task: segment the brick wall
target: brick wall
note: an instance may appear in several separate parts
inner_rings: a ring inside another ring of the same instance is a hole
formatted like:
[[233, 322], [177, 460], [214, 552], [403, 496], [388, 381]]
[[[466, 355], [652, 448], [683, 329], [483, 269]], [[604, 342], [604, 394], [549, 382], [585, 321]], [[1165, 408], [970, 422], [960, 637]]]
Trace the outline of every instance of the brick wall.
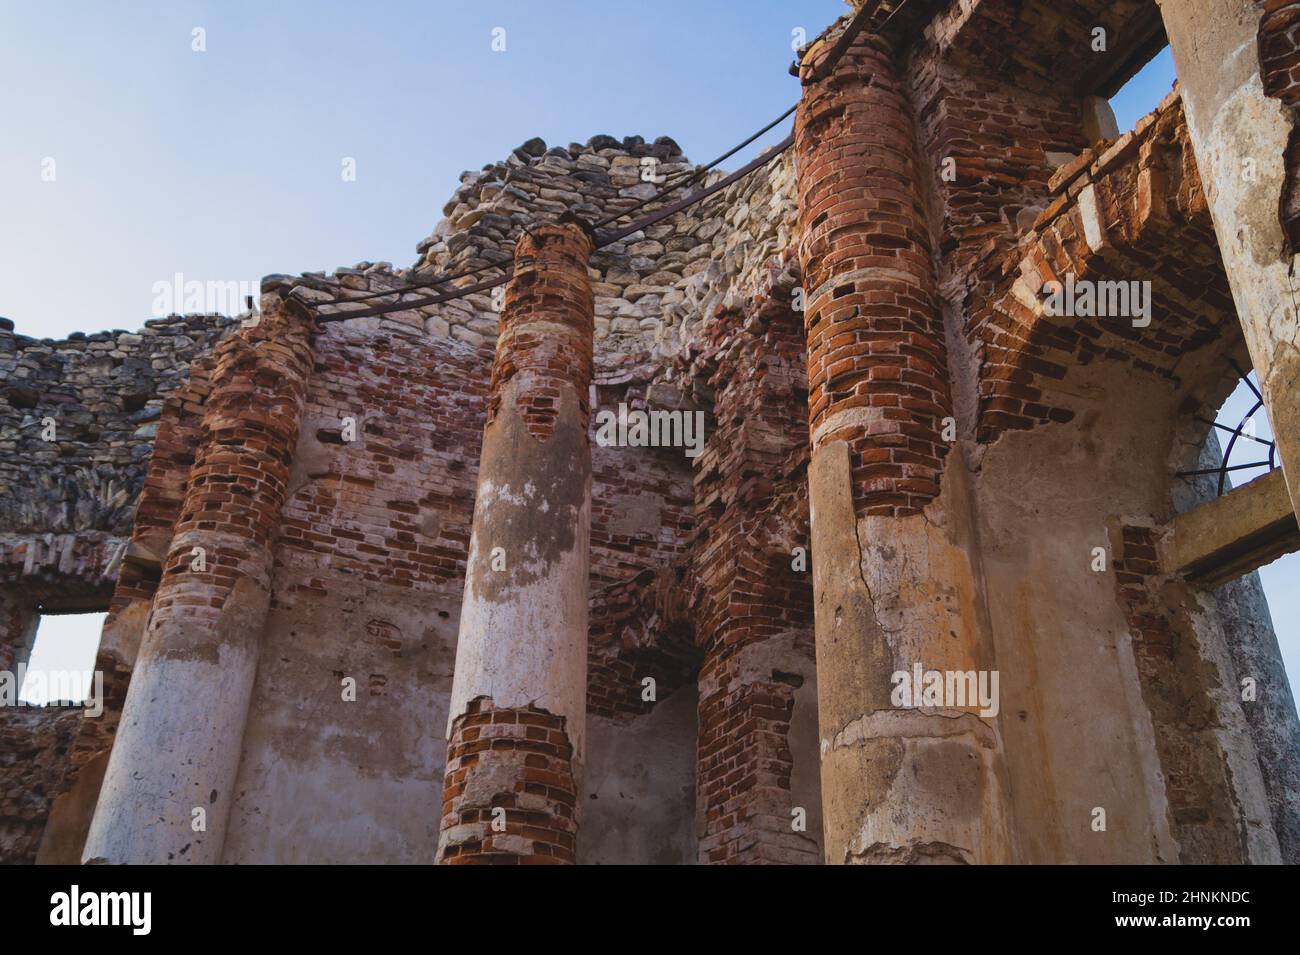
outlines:
[[[483, 838], [450, 844], [441, 855], [442, 864], [548, 864], [576, 862], [576, 812], [577, 794], [571, 767], [574, 754], [561, 718], [533, 707], [496, 709], [488, 699], [474, 700], [465, 714], [456, 720], [449, 743], [443, 798], [444, 826], [476, 827]], [[503, 776], [514, 780], [505, 791], [493, 785], [488, 792], [474, 776], [487, 763], [493, 779]], [[493, 809], [505, 810], [494, 816]]]
[[952, 63], [938, 38], [928, 37], [909, 54], [905, 68], [924, 153], [917, 179], [934, 183], [942, 216], [939, 235], [940, 279], [947, 298], [964, 294], [976, 262], [983, 256], [1010, 248], [1024, 231], [1025, 221], [1047, 204], [1054, 157], [1076, 154], [1088, 145], [1082, 131], [1079, 101], [1060, 90], [1036, 90], [981, 67]]

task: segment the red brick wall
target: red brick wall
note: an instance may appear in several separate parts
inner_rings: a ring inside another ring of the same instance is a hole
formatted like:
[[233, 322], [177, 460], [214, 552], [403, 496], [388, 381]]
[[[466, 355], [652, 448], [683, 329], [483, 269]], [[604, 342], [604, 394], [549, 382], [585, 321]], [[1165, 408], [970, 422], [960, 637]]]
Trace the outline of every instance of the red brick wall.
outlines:
[[216, 356], [210, 355], [191, 365], [188, 381], [165, 400], [154, 441], [149, 467], [138, 502], [131, 536], [133, 545], [148, 552], [147, 557], [157, 557], [141, 562], [130, 553], [121, 571], [110, 608], [111, 617], [134, 599], [152, 600], [160, 578], [161, 564], [180, 513], [196, 452], [204, 406], [211, 387], [209, 378]]
[[1012, 247], [1023, 230], [1017, 224], [1022, 211], [1047, 205], [1052, 167], [1047, 153], [1076, 153], [1086, 147], [1079, 100], [1065, 91], [1034, 91], [1015, 81], [984, 70], [977, 64], [958, 66], [948, 61], [932, 39], [918, 46], [908, 57], [906, 68], [924, 154], [916, 172], [927, 181], [935, 183], [942, 217], [940, 224], [941, 277], [946, 295], [957, 295], [964, 289], [979, 258]]
[[[1138, 371], [1176, 381], [1180, 356], [1240, 333], [1179, 101], [1175, 96], [1100, 156], [1088, 149], [1051, 179], [1056, 195], [1017, 247], [1001, 255], [991, 252], [982, 259], [969, 301], [967, 332], [980, 347], [978, 439], [989, 442], [1008, 429], [1025, 429], [1074, 418], [1071, 390], [1060, 384], [1072, 370], [1099, 361], [1122, 363]], [[1051, 317], [1028, 307], [1026, 295], [1042, 301], [1043, 282], [1065, 282], [1068, 276], [1086, 282], [1151, 281], [1151, 324], [1136, 328], [1129, 318]], [[1092, 189], [1106, 244], [1095, 252], [1087, 241], [1079, 195], [1086, 186]]]
[[[151, 628], [161, 628], [171, 617], [183, 617], [187, 626], [218, 619], [227, 596], [243, 576], [258, 572], [256, 554], [268, 553], [279, 528], [312, 360], [308, 326], [304, 320], [281, 310], [269, 310], [258, 325], [222, 342], [217, 348], [210, 390], [199, 432], [194, 465], [190, 472], [173, 540], [153, 604]], [[193, 569], [192, 545], [185, 536], [192, 531], [204, 542], [206, 570]]]
[[[315, 341], [316, 366], [304, 410], [306, 453], [334, 453], [334, 459], [299, 485], [284, 508], [278, 560], [294, 569], [286, 597], [326, 593], [333, 578], [376, 583], [423, 592], [442, 591], [458, 604], [465, 569], [486, 401], [490, 355], [487, 348], [473, 349], [387, 324], [365, 331], [330, 325]], [[343, 418], [356, 419], [357, 442], [340, 445]]]

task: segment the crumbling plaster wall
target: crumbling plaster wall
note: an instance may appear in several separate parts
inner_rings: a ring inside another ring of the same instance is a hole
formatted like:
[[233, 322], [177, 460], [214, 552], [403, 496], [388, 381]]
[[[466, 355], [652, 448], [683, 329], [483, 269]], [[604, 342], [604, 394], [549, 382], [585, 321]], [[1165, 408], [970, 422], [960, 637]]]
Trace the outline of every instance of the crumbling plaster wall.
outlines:
[[[434, 840], [444, 744], [435, 727], [445, 724], [490, 356], [497, 320], [487, 295], [332, 327], [317, 339], [318, 360], [296, 457], [295, 480], [278, 553], [275, 595], [246, 740], [227, 859], [422, 857]], [[679, 758], [695, 748], [695, 720], [671, 716], [695, 695], [682, 690], [699, 660], [665, 613], [610, 619], [601, 605], [645, 575], [689, 587], [684, 563], [693, 521], [692, 463], [681, 450], [593, 446], [592, 639], [588, 701], [601, 740], [583, 823], [601, 833], [590, 858], [614, 862], [614, 851], [686, 860], [695, 857], [694, 769]], [[794, 203], [781, 189], [790, 173], [789, 163], [732, 187], [653, 235], [635, 237], [592, 256], [597, 318], [596, 408], [701, 407], [692, 357], [709, 347], [700, 332], [735, 288], [758, 288], [788, 232]], [[448, 268], [504, 261], [523, 223], [578, 203], [590, 216], [624, 209], [644, 194], [640, 157], [662, 158], [661, 175], [692, 169], [671, 145], [596, 137], [587, 145], [552, 151], [532, 140], [502, 164], [468, 175], [434, 236], [421, 244], [422, 263]], [[271, 280], [315, 290], [311, 297], [380, 290], [412, 276], [365, 263], [329, 276]], [[651, 811], [649, 791], [631, 803], [613, 792], [611, 780], [640, 778], [666, 802]], [[629, 844], [609, 841], [628, 811], [657, 817]], [[358, 678], [358, 703], [342, 703], [339, 673]], [[359, 443], [340, 445], [341, 418], [356, 417]], [[641, 679], [655, 677], [660, 693], [652, 706], [640, 699]], [[326, 720], [331, 732], [319, 738], [311, 720]], [[378, 735], [394, 737], [393, 745], [365, 746]], [[325, 844], [335, 827], [350, 837]]]
[[[1024, 861], [1128, 862], [1269, 861], [1276, 858], [1276, 843], [1252, 848], [1236, 834], [1260, 827], [1259, 772], [1240, 711], [1225, 696], [1203, 717], [1207, 694], [1231, 688], [1220, 671], [1223, 634], [1184, 590], [1152, 588], [1150, 614], [1157, 620], [1182, 616], [1177, 659], [1196, 673], [1172, 670], [1174, 639], [1143, 656], [1153, 631], [1131, 624], [1116, 575], [1134, 572], [1125, 562], [1124, 525], [1154, 526], [1171, 516], [1168, 452], [1180, 401], [1169, 386], [1099, 367], [1086, 370], [1079, 379], [1105, 390], [1105, 399], [1080, 408], [1079, 422], [1005, 434], [978, 455], [980, 532], [1002, 678], [1002, 718]], [[1149, 694], [1173, 686], [1193, 709], [1171, 713]], [[1106, 831], [1093, 831], [1093, 809], [1106, 809]], [[1160, 783], [1190, 785], [1195, 791], [1175, 795]], [[1104, 571], [1093, 570], [1097, 547], [1104, 548]], [[1146, 677], [1140, 671], [1147, 661], [1159, 668]]]
[[[1234, 618], [1259, 626], [1258, 604], [1223, 609], [1222, 598], [1159, 590], [1192, 647], [1191, 672], [1178, 687], [1215, 701], [1203, 726], [1161, 717], [1119, 578], [1136, 552], [1125, 528], [1152, 529], [1171, 515], [1173, 428], [1221, 352], [1197, 356], [1168, 376], [1140, 376], [1102, 359], [1072, 371], [1059, 403], [1070, 417], [978, 439], [980, 344], [970, 333], [971, 290], [983, 295], [973, 272], [1011, 250], [1052, 201], [1051, 173], [1085, 145], [1071, 98], [1037, 79], [1023, 89], [987, 61], [1005, 24], [985, 20], [943, 61], [976, 3], [936, 25], [906, 66], [928, 168], [918, 171], [935, 201], [936, 241], [962, 446], [956, 460], [975, 495], [974, 522], [1003, 692], [1000, 726], [1008, 761], [1018, 861], [1227, 861], [1275, 858], [1267, 817], [1277, 789], [1250, 760], [1255, 731], [1230, 704]], [[429, 861], [435, 846], [448, 700], [496, 314], [487, 295], [328, 327], [321, 335], [276, 560], [274, 586], [225, 852], [226, 861]], [[749, 532], [731, 558], [760, 539], [781, 554], [806, 541], [805, 459], [783, 459], [777, 488], [735, 494], [743, 466], [693, 484], [698, 468], [675, 451], [593, 447], [592, 606], [587, 774], [579, 857], [586, 862], [694, 862], [708, 806], [696, 799], [697, 674], [705, 649], [684, 604], [698, 593], [718, 501], [757, 501], [735, 519]], [[711, 436], [722, 418], [762, 412], [729, 372], [768, 374], [745, 350], [763, 339], [767, 300], [796, 286], [793, 153], [695, 208], [594, 255], [591, 272], [596, 296], [596, 409], [618, 405], [707, 411]], [[505, 161], [466, 175], [416, 265], [434, 270], [504, 262], [525, 223], [571, 209], [594, 219], [626, 208], [658, 187], [640, 180], [643, 157], [660, 159], [659, 175], [693, 170], [672, 141], [600, 138], [553, 149], [532, 139]], [[814, 835], [820, 829], [815, 678], [798, 586], [790, 632], [728, 652], [728, 680], [786, 683], [756, 705], [776, 728], [789, 804], [809, 808]], [[421, 276], [365, 262], [333, 274], [269, 280], [319, 299], [384, 290]], [[125, 675], [151, 591], [146, 553], [119, 578], [113, 666]], [[170, 446], [151, 472], [156, 492], [137, 518], [133, 544], [148, 552], [166, 533], [168, 509], [184, 481], [185, 454]], [[55, 512], [121, 523], [121, 508], [83, 503], [122, 496], [75, 492]], [[174, 406], [175, 443], [202, 405], [202, 389]], [[1208, 761], [1179, 776], [1167, 762], [1194, 742]], [[147, 461], [148, 429], [111, 453]], [[959, 158], [955, 184], [932, 183], [946, 154]], [[81, 732], [83, 756], [101, 758], [106, 739]], [[652, 705], [640, 698], [641, 677], [655, 676], [662, 692]], [[85, 349], [100, 363], [133, 342], [112, 338], [112, 348]], [[1107, 808], [1108, 831], [1091, 831], [1092, 808]], [[1174, 794], [1160, 780], [1190, 780], [1201, 787]], [[358, 440], [344, 442], [342, 418], [356, 417]], [[1107, 570], [1089, 567], [1097, 546], [1107, 548]], [[356, 679], [356, 702], [344, 702], [342, 680]], [[101, 435], [121, 431], [116, 405]], [[726, 455], [716, 438], [706, 465]], [[1026, 133], [1017, 149], [998, 137]], [[967, 86], [961, 73], [988, 70]], [[706, 673], [705, 696], [720, 689]]]

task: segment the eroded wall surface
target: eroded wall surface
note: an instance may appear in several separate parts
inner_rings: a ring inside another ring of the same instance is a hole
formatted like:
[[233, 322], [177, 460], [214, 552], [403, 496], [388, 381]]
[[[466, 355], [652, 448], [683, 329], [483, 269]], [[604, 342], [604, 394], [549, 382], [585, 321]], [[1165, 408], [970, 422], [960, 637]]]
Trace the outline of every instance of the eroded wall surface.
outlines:
[[[875, 25], [885, 39], [836, 83], [863, 81], [865, 102], [888, 120], [871, 144], [893, 163], [838, 211], [842, 224], [799, 213], [798, 181], [838, 114], [769, 166], [698, 205], [590, 256], [594, 337], [586, 756], [576, 857], [581, 863], [806, 863], [827, 861], [1260, 862], [1296, 859], [1295, 702], [1278, 692], [1253, 709], [1236, 690], [1246, 671], [1277, 682], [1280, 664], [1261, 591], [1248, 579], [1208, 593], [1169, 573], [1160, 559], [1167, 522], [1212, 492], [1175, 474], [1207, 455], [1206, 425], [1234, 382], [1228, 359], [1250, 361], [1215, 229], [1212, 190], [1177, 94], [1122, 138], [1102, 134], [1084, 106], [1093, 21], [1118, 34], [1150, 22], [1152, 3], [927, 2], [882, 5]], [[450, 701], [498, 313], [489, 293], [315, 328], [300, 429], [279, 451], [291, 463], [283, 510], [269, 545], [270, 606], [255, 641], [257, 659], [222, 862], [432, 862], [437, 847]], [[0, 664], [19, 658], [42, 600], [110, 610], [97, 666], [106, 674], [106, 715], [0, 714], [0, 775], [18, 787], [0, 803], [0, 858], [77, 862], [185, 495], [211, 387], [211, 348], [235, 323], [195, 317], [51, 344], [0, 333], [0, 485], [0, 605], [6, 633]], [[554, 148], [536, 139], [463, 179], [409, 270], [380, 263], [266, 281], [264, 292], [307, 300], [321, 316], [423, 294], [390, 291], [434, 272], [478, 266], [499, 275], [526, 224], [571, 211], [591, 221], [626, 213], [660, 186], [642, 179], [694, 170], [673, 140], [601, 137]], [[929, 723], [889, 708], [885, 636], [905, 653], [1000, 672], [999, 714], [960, 716], [985, 771], [950, 804], [952, 738], [889, 742]], [[848, 666], [822, 655], [812, 581], [836, 560], [847, 594], [864, 591], [880, 630]], [[1046, 315], [1042, 284], [1064, 278], [1152, 282], [1150, 322]], [[699, 414], [705, 434], [700, 448], [607, 446], [597, 440], [599, 413]], [[868, 222], [878, 227], [859, 275], [804, 276], [800, 243], [837, 240]], [[914, 772], [880, 773], [880, 797], [912, 811], [875, 821], [860, 788], [875, 772], [825, 770], [825, 752], [854, 771], [870, 745], [907, 754]], [[822, 438], [871, 417], [847, 460], [810, 469]], [[928, 805], [953, 823], [953, 843], [919, 838]], [[878, 273], [884, 258], [908, 263], [907, 290]], [[69, 443], [50, 448], [37, 427], [52, 413]], [[809, 335], [820, 316], [842, 324], [836, 335]], [[1270, 83], [1278, 76], [1276, 41], [1266, 38]], [[810, 479], [831, 504], [812, 514]]]

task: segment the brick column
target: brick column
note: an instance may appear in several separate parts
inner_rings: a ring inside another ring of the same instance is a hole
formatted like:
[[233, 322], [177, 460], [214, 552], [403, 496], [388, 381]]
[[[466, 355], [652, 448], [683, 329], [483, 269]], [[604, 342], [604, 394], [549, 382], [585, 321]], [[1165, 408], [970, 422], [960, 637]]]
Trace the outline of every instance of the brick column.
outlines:
[[185, 496], [141, 644], [82, 860], [115, 863], [219, 863], [264, 624], [269, 605], [275, 534], [284, 500], [312, 361], [309, 323], [277, 302], [265, 310], [261, 322], [218, 345], [212, 383]]
[[[915, 156], [913, 122], [887, 45], [864, 32], [823, 82], [806, 84], [795, 125], [808, 361], [811, 461], [809, 472], [825, 850], [828, 862], [978, 862], [1003, 860], [1007, 851], [997, 727], [966, 707], [911, 708], [893, 705], [894, 674], [923, 670], [979, 671], [991, 668], [990, 636], [973, 556], [970, 506], [960, 458], [943, 439], [944, 419], [952, 414], [944, 337], [926, 217], [917, 183], [925, 174]], [[810, 59], [819, 63], [828, 48], [822, 44]]]
[[521, 236], [516, 248], [514, 274], [507, 288], [493, 368], [463, 600], [448, 729], [448, 747], [438, 859], [442, 863], [573, 863], [576, 858], [577, 803], [582, 777], [588, 619], [591, 458], [588, 429], [595, 303], [586, 267], [593, 245], [579, 225], [545, 225]]

